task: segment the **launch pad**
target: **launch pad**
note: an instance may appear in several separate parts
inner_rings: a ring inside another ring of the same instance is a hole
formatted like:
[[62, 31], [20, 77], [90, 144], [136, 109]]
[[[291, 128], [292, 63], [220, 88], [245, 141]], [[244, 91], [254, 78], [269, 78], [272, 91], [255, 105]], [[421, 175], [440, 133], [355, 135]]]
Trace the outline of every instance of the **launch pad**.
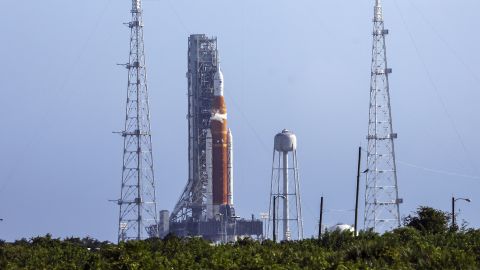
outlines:
[[164, 237], [169, 233], [173, 234], [180, 237], [201, 237], [206, 240], [219, 243], [224, 243], [236, 241], [238, 238], [247, 237], [255, 239], [262, 237], [263, 233], [263, 224], [261, 220], [255, 219], [252, 215], [252, 219], [244, 219], [236, 216], [232, 216], [227, 214], [226, 219], [224, 215], [218, 215], [212, 219], [196, 221], [192, 219], [176, 222], [160, 218], [160, 237]]
[[202, 34], [190, 35], [188, 42], [188, 69], [187, 73], [188, 85], [188, 154], [189, 174], [187, 183], [171, 214], [165, 210], [161, 211], [158, 234], [162, 237], [169, 233], [182, 237], [199, 237], [216, 242], [227, 242], [234, 241], [239, 237], [260, 238], [263, 234], [263, 225], [262, 221], [253, 217], [249, 219], [243, 219], [235, 215], [233, 200], [233, 135], [227, 124], [227, 108], [224, 97], [224, 85], [223, 74], [220, 68], [216, 38], [210, 38]]

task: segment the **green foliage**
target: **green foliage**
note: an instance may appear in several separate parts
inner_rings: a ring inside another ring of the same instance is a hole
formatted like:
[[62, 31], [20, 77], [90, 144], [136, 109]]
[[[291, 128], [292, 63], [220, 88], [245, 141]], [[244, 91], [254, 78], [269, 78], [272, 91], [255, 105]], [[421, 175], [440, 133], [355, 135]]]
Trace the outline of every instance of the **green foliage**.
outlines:
[[430, 207], [422, 206], [417, 209], [416, 213], [412, 216], [410, 215], [405, 218], [404, 221], [405, 226], [414, 228], [421, 231], [428, 233], [433, 233], [433, 234], [446, 232], [449, 228], [448, 224], [451, 216], [447, 213]]
[[361, 231], [357, 237], [348, 232], [329, 232], [323, 235], [321, 239], [308, 239], [301, 241], [285, 241], [277, 244], [267, 240], [262, 242], [245, 239], [232, 244], [216, 245], [198, 238], [183, 239], [172, 236], [163, 239], [153, 239], [114, 244], [89, 238], [69, 238], [62, 240], [53, 238], [49, 235], [33, 238], [28, 240], [24, 239], [12, 243], [0, 242], [0, 269], [11, 270], [18, 269], [47, 270], [88, 270], [92, 269], [119, 270], [206, 269], [318, 269], [480, 269], [480, 230], [473, 229], [456, 231], [446, 229], [440, 226], [428, 226], [421, 220], [417, 223], [423, 226], [407, 226], [382, 235], [369, 231]]

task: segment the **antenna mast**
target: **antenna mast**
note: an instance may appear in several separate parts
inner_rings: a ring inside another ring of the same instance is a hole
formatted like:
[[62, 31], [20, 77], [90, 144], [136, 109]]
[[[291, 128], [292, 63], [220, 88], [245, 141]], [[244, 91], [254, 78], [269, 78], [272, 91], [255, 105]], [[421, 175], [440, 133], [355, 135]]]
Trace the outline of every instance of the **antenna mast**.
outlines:
[[381, 232], [395, 228], [400, 226], [400, 212], [399, 207], [402, 201], [398, 196], [398, 189], [394, 145], [394, 141], [397, 137], [397, 134], [393, 132], [392, 122], [388, 75], [393, 71], [387, 65], [385, 38], [389, 31], [384, 28], [383, 12], [380, 0], [375, 0], [374, 17], [372, 59], [369, 114], [367, 160], [364, 225], [366, 229], [373, 229], [374, 231]]
[[145, 235], [154, 236], [158, 234], [158, 227], [156, 205], [152, 148], [148, 94], [143, 35], [143, 24], [141, 0], [132, 0], [132, 20], [127, 24], [131, 31], [129, 62], [125, 65], [128, 71], [128, 78], [126, 112], [125, 128], [121, 133], [124, 139], [123, 166], [122, 176], [121, 195], [118, 204], [120, 208], [118, 230], [118, 241], [135, 240], [145, 239]]

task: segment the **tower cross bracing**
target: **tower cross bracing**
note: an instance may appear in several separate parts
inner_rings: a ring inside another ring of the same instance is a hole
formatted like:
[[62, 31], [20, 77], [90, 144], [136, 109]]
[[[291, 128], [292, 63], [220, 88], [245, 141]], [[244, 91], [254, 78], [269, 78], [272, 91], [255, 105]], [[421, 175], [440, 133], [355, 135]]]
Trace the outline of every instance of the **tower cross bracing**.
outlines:
[[127, 24], [130, 29], [130, 46], [129, 61], [125, 66], [128, 72], [127, 96], [125, 126], [121, 134], [124, 139], [124, 144], [121, 191], [121, 196], [118, 201], [119, 209], [118, 234], [118, 241], [139, 240], [157, 234], [158, 226], [155, 192], [154, 170], [152, 148], [150, 120], [146, 67], [143, 36], [143, 21], [141, 0], [132, 0], [131, 21]]
[[197, 221], [206, 219], [207, 201], [207, 184], [208, 180], [207, 159], [207, 130], [210, 129], [210, 119], [212, 115], [211, 111], [214, 93], [214, 76], [218, 69], [218, 61], [217, 38], [210, 38], [203, 34], [194, 34], [189, 37], [188, 56], [188, 70], [187, 74], [188, 84], [188, 141], [189, 173], [187, 183], [171, 214], [171, 221], [183, 221], [191, 218]]
[[374, 9], [373, 30], [373, 41], [371, 71], [370, 100], [369, 112], [367, 160], [365, 202], [364, 225], [366, 229], [372, 229], [378, 232], [383, 232], [400, 226], [400, 204], [402, 201], [398, 195], [397, 171], [395, 157], [394, 141], [397, 137], [397, 134], [393, 132], [392, 121], [389, 82], [389, 74], [393, 71], [388, 67], [387, 62], [385, 38], [389, 31], [384, 26], [383, 11], [380, 0], [376, 0]]

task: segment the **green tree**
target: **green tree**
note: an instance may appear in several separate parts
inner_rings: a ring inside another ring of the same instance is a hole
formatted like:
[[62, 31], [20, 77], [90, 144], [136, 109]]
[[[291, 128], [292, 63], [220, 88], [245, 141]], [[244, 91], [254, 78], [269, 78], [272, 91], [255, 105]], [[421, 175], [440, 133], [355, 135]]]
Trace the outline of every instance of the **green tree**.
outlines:
[[449, 227], [450, 215], [447, 213], [430, 207], [424, 206], [420, 206], [414, 214], [407, 216], [404, 220], [404, 226], [411, 227], [423, 232], [428, 233], [436, 234], [441, 233], [448, 231]]

